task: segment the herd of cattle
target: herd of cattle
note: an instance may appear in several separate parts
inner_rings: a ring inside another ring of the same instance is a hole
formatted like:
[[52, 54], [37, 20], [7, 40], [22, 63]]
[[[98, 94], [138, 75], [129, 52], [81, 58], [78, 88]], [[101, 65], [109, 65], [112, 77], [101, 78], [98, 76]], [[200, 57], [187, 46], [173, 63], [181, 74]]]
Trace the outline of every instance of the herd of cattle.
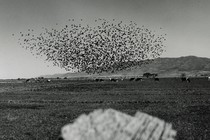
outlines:
[[[142, 81], [146, 78], [135, 77], [133, 77], [128, 79], [120, 78], [109, 78], [108, 81], [115, 82], [127, 80], [132, 81]], [[182, 82], [186, 82], [190, 83], [191, 81], [189, 77], [182, 77], [180, 78]], [[98, 78], [94, 80], [97, 82], [107, 81], [107, 79], [100, 79]], [[151, 78], [155, 81], [159, 81], [161, 80], [157, 77]], [[208, 81], [210, 81], [210, 77], [208, 77]]]
[[[99, 78], [93, 79], [94, 81], [99, 82], [107, 81], [116, 82], [127, 80], [128, 81], [142, 81], [146, 78], [136, 77], [132, 77], [130, 78], [107, 78], [109, 79], [105, 78], [107, 79], [103, 78]], [[37, 78], [33, 78], [27, 79], [26, 78], [25, 83], [39, 83], [52, 82], [50, 81], [52, 80], [48, 79], [41, 77], [41, 78], [39, 77]], [[182, 77], [180, 78], [182, 82], [186, 82], [190, 83], [191, 81], [189, 77]], [[150, 78], [153, 79], [154, 81], [158, 81], [157, 82], [161, 80], [157, 77], [153, 77], [155, 78]], [[206, 77], [208, 78], [208, 81], [210, 81], [210, 77]], [[66, 79], [68, 78], [63, 78]]]
[[[106, 81], [117, 82], [126, 80], [131, 81], [142, 81], [146, 78], [135, 77], [137, 78], [133, 77], [128, 79], [120, 78], [109, 78], [108, 80], [106, 79], [100, 79], [98, 78], [94, 80], [97, 82], [101, 82]], [[190, 82], [190, 78], [188, 77], [182, 77], [181, 80], [183, 82]], [[159, 81], [161, 80], [157, 77], [155, 77], [151, 79], [153, 79], [153, 80], [158, 82]], [[208, 79], [210, 80], [210, 76]]]
[[51, 80], [49, 79], [47, 79], [43, 77], [40, 77], [36, 78], [30, 78], [25, 80], [25, 83], [40, 83], [51, 82]]
[[[109, 78], [108, 81], [115, 82], [127, 80], [127, 79], [121, 78]], [[140, 77], [135, 78], [133, 77], [128, 79], [130, 81], [143, 81], [143, 78], [138, 78]], [[107, 79], [98, 79], [98, 78], [94, 80], [97, 82], [107, 81]], [[159, 78], [154, 78], [155, 81], [159, 81]]]

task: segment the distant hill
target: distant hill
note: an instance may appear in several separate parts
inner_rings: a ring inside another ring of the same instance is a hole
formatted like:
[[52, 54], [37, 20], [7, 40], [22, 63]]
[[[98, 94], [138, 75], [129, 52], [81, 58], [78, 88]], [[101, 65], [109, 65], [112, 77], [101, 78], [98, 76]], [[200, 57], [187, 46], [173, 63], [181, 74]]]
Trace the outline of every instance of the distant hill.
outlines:
[[43, 76], [47, 78], [51, 78], [62, 77], [60, 78], [67, 77], [69, 78], [74, 77], [81, 77], [100, 76], [136, 76], [134, 75], [142, 76], [144, 72], [145, 74], [146, 72], [153, 73], [157, 73], [159, 77], [178, 77], [183, 73], [184, 73], [188, 76], [194, 76], [192, 77], [199, 76], [210, 76], [210, 60], [209, 58], [205, 58], [193, 56], [185, 56], [187, 57], [171, 58], [158, 58], [149, 64], [146, 64], [139, 67], [134, 67], [128, 70], [118, 71], [120, 72], [114, 73], [105, 73], [98, 75], [97, 74], [93, 75], [89, 75], [85, 73], [69, 73], [61, 74], [49, 75]]

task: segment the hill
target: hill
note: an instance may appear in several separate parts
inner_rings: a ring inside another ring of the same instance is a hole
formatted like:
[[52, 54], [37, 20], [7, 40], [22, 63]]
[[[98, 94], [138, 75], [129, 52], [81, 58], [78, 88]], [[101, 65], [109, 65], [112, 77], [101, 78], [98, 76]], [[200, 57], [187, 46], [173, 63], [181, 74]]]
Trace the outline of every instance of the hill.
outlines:
[[62, 77], [60, 78], [66, 77], [70, 78], [71, 77], [82, 77], [101, 76], [136, 76], [134, 75], [142, 76], [144, 72], [145, 73], [147, 72], [152, 73], [156, 73], [161, 77], [178, 77], [183, 73], [187, 74], [186, 75], [195, 77], [198, 76], [206, 76], [210, 75], [210, 59], [208, 58], [199, 57], [193, 56], [184, 56], [186, 57], [170, 58], [158, 58], [149, 64], [146, 64], [138, 67], [134, 67], [128, 70], [118, 71], [120, 72], [114, 73], [103, 73], [99, 75], [95, 74], [93, 75], [89, 75], [85, 73], [69, 73], [61, 74], [49, 75], [43, 76], [47, 78], [51, 78]]

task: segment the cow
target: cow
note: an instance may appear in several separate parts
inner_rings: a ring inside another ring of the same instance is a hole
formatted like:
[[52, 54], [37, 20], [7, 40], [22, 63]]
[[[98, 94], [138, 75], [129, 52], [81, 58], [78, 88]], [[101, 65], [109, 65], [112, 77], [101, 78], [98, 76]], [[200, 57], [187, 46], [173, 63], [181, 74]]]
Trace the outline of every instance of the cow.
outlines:
[[116, 79], [110, 78], [110, 81], [114, 82], [118, 82], [118, 80]]
[[135, 81], [142, 81], [142, 78], [136, 78]]
[[181, 77], [181, 81], [183, 82], [186, 81], [186, 77]]
[[36, 79], [44, 79], [44, 77], [39, 77]]
[[182, 77], [181, 80], [182, 82], [186, 82], [185, 81], [189, 83], [190, 83], [190, 81], [189, 77]]
[[26, 83], [30, 82], [30, 79], [26, 79], [25, 83], [26, 81]]
[[208, 77], [208, 81], [210, 81], [210, 77]]
[[105, 80], [102, 79], [95, 79], [96, 82], [101, 82]]
[[96, 82], [99, 82], [99, 79], [95, 79]]
[[134, 78], [130, 78], [129, 81], [134, 81], [136, 79]]
[[25, 82], [26, 83], [30, 83], [28, 82], [32, 83], [36, 83], [41, 81], [40, 80], [36, 78], [28, 78], [30, 79], [26, 79]]
[[159, 78], [155, 77], [157, 78], [154, 78], [155, 81], [159, 81]]
[[144, 72], [143, 77], [150, 78], [154, 78], [158, 76], [158, 74], [154, 73], [145, 73]]

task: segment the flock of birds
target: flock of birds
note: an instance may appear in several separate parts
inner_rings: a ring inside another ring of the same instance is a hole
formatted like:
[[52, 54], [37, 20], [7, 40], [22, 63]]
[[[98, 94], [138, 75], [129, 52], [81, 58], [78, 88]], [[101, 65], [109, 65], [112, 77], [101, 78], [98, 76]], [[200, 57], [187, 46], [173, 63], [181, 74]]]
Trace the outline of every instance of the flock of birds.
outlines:
[[96, 19], [93, 25], [94, 26], [84, 25], [80, 23], [83, 22], [82, 18], [78, 24], [74, 19], [70, 19], [71, 24], [65, 25], [62, 29], [52, 28], [43, 28], [43, 32], [36, 34], [33, 29], [28, 29], [27, 33], [20, 32], [19, 43], [24, 49], [30, 50], [33, 55], [42, 55], [46, 56], [46, 61], [52, 61], [54, 65], [64, 68], [68, 71], [76, 69], [80, 72], [85, 72], [90, 74], [106, 72], [113, 72], [126, 69], [131, 67], [140, 65], [149, 60], [158, 57], [164, 51], [164, 47], [163, 43], [165, 39], [165, 35], [157, 35], [153, 32], [143, 26], [141, 27], [137, 27], [137, 24], [132, 21], [124, 25], [122, 21], [116, 22], [114, 18], [111, 22], [104, 19]]

